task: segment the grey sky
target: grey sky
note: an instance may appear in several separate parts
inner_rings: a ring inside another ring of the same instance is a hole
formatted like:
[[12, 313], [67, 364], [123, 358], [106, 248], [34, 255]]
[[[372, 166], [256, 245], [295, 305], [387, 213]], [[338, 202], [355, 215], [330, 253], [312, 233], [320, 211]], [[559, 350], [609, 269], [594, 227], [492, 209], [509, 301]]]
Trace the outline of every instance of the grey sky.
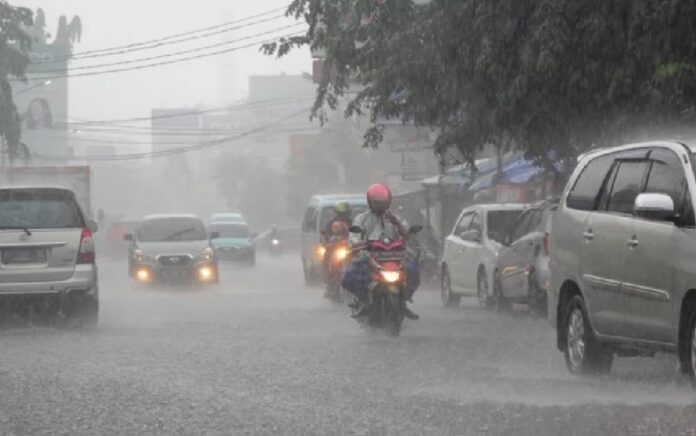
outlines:
[[[294, 74], [311, 70], [311, 60], [308, 49], [278, 60], [264, 56], [254, 47], [219, 56], [137, 71], [71, 79], [70, 102], [71, 117], [98, 119], [148, 115], [151, 107], [211, 105], [223, 105], [245, 97], [247, 90], [247, 76], [254, 74], [277, 74], [283, 72]], [[79, 15], [83, 23], [83, 40], [74, 47], [76, 52], [105, 48], [149, 40], [246, 17], [284, 6], [290, 0], [200, 0], [194, 1], [170, 0], [11, 0], [12, 4], [35, 8], [42, 7], [47, 16], [48, 30], [54, 35], [59, 15]], [[279, 20], [238, 30], [222, 36], [217, 36], [183, 45], [177, 45], [124, 55], [120, 57], [91, 59], [72, 63], [73, 66], [91, 65], [162, 54], [244, 37], [291, 24], [292, 21]], [[235, 67], [224, 69], [222, 65], [231, 63]]]

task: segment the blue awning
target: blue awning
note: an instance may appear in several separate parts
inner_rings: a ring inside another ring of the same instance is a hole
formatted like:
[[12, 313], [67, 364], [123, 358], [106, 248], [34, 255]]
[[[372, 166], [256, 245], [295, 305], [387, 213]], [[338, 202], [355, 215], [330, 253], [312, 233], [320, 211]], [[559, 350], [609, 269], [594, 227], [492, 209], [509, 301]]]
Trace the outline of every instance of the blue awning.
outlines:
[[528, 182], [545, 171], [533, 162], [523, 158], [520, 158], [504, 166], [500, 175], [495, 172], [482, 176], [469, 187], [470, 191], [474, 192], [489, 188], [493, 185], [496, 179], [498, 183], [506, 183], [523, 184]]

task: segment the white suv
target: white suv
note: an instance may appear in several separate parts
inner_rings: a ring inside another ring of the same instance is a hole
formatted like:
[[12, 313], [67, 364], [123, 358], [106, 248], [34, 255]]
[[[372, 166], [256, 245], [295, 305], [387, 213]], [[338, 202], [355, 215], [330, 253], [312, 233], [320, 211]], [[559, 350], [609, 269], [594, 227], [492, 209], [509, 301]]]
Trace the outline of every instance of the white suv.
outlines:
[[27, 313], [46, 312], [51, 315], [58, 314], [58, 319], [76, 321], [85, 326], [93, 326], [97, 324], [99, 296], [94, 242], [92, 235], [96, 230], [96, 223], [86, 220], [72, 191], [58, 188], [13, 188], [0, 188], [0, 299], [22, 303]]
[[568, 368], [574, 373], [602, 373], [610, 370], [614, 355], [653, 355], [657, 350], [678, 353], [681, 370], [694, 378], [696, 367], [696, 226], [693, 198], [696, 193], [696, 180], [694, 174], [694, 149], [677, 142], [652, 142], [600, 150], [583, 156], [569, 181], [553, 219], [550, 238], [551, 276], [549, 292], [549, 319], [557, 331], [557, 345], [565, 354]]

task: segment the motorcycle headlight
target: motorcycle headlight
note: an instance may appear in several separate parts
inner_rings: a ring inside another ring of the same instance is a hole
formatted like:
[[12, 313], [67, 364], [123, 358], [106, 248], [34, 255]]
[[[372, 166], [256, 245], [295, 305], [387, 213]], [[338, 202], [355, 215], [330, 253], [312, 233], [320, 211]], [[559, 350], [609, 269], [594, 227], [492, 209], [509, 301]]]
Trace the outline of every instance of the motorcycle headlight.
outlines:
[[214, 251], [212, 248], [208, 247], [198, 256], [200, 260], [212, 260], [214, 257]]
[[344, 247], [339, 247], [341, 248], [337, 248], [334, 252], [334, 256], [335, 260], [339, 261], [343, 261], [344, 260], [348, 257], [349, 251]]
[[395, 283], [399, 280], [401, 275], [400, 272], [396, 271], [381, 271], [382, 278], [388, 283]]
[[272, 245], [274, 246], [278, 246], [280, 243], [281, 242], [277, 239], [273, 239], [271, 242]]
[[318, 260], [323, 260], [326, 253], [326, 247], [322, 246], [324, 245], [318, 245], [316, 249], [316, 255]]

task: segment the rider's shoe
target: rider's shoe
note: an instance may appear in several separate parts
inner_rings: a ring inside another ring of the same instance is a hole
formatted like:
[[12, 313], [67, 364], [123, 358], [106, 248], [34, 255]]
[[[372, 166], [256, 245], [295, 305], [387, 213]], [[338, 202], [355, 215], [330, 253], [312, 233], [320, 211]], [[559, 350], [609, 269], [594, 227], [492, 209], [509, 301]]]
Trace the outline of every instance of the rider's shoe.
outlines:
[[359, 318], [366, 315], [368, 312], [368, 307], [366, 304], [362, 303], [357, 303], [357, 308], [351, 315], [352, 318]]
[[404, 316], [407, 318], [411, 320], [419, 320], [420, 316], [412, 311], [407, 307], [405, 307], [403, 308]]

